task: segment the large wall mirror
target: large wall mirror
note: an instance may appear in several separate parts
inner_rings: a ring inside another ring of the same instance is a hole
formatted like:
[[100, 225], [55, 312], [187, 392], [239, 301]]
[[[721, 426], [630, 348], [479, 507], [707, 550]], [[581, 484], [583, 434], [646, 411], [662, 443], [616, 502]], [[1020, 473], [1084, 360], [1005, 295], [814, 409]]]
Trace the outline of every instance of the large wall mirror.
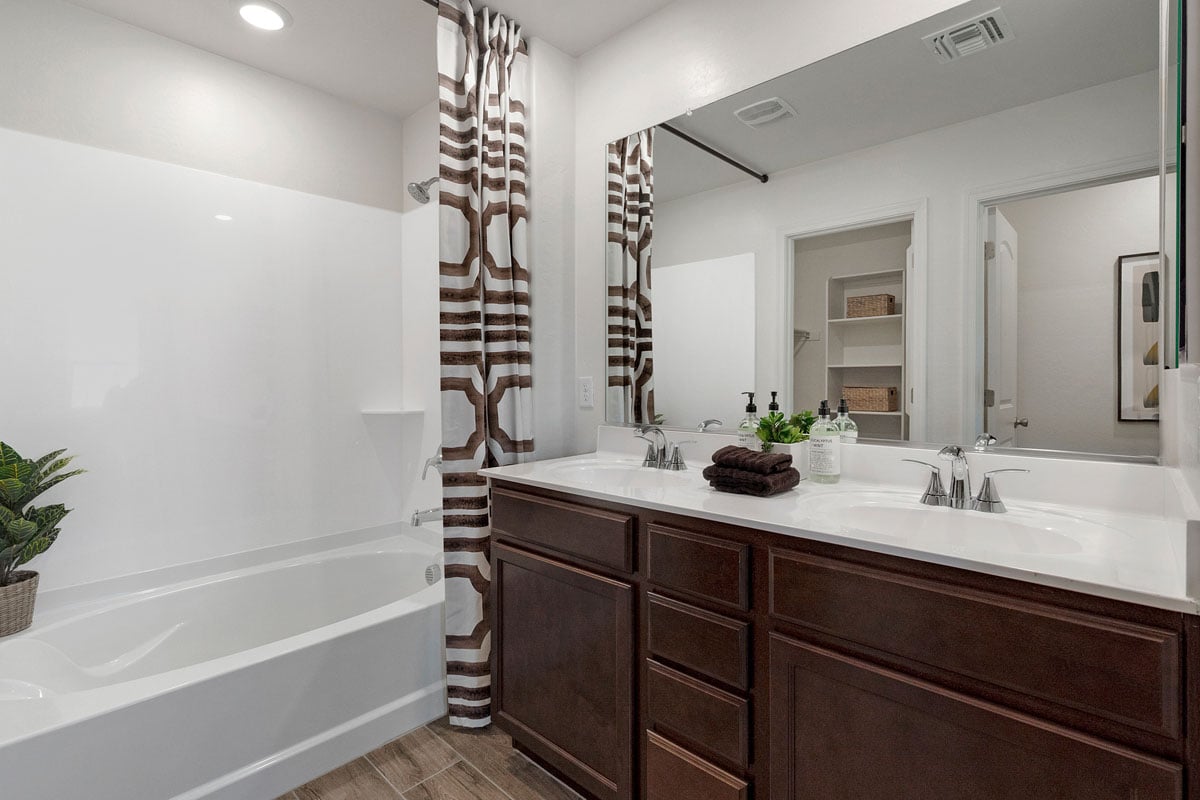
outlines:
[[607, 420], [693, 428], [708, 417], [734, 427], [744, 412], [744, 391], [756, 391], [760, 414], [775, 391], [785, 412], [847, 397], [864, 439], [967, 443], [986, 430], [1007, 447], [1151, 458], [1159, 455], [1158, 409], [1162, 371], [1175, 366], [1181, 346], [1177, 243], [1175, 3], [1146, 0], [992, 0], [969, 3], [612, 143], [608, 146], [607, 279]]

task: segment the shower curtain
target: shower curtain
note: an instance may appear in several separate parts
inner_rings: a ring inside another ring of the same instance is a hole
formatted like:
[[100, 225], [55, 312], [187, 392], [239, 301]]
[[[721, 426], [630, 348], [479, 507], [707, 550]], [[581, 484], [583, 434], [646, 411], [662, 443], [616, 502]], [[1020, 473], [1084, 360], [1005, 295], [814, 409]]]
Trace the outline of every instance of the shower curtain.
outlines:
[[481, 468], [522, 462], [533, 451], [525, 142], [528, 54], [519, 26], [482, 8], [477, 15], [468, 0], [440, 0], [437, 31], [440, 113], [440, 196], [439, 205], [441, 386], [447, 661], [450, 723], [465, 727], [481, 727], [491, 723], [489, 517], [486, 479], [476, 473]]
[[653, 218], [653, 147], [654, 131], [653, 127], [610, 143], [607, 152], [607, 226], [606, 259], [608, 313], [606, 415], [609, 422], [655, 423], [651, 313], [651, 261]]

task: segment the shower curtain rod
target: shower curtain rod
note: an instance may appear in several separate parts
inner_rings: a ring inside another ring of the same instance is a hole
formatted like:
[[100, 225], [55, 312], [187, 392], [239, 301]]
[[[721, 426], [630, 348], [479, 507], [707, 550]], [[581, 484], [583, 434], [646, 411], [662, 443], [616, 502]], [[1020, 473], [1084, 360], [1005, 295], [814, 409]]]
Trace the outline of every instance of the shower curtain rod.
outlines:
[[763, 183], [768, 182], [768, 174], [760, 173], [740, 162], [697, 139], [668, 123], [660, 123], [657, 127], [661, 128], [715, 157], [754, 177]]

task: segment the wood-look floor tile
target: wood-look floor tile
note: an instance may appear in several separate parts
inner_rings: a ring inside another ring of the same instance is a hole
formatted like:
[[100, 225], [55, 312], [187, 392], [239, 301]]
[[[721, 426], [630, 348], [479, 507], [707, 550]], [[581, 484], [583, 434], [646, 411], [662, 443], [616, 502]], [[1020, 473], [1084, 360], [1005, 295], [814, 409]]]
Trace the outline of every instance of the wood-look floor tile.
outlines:
[[360, 758], [333, 771], [295, 790], [295, 794], [299, 800], [399, 800], [400, 794], [393, 790], [371, 763], [364, 758]]
[[396, 790], [403, 792], [459, 761], [459, 756], [446, 741], [432, 731], [423, 727], [385, 745], [367, 756]]
[[505, 794], [489, 781], [477, 770], [462, 760], [405, 792], [403, 796], [404, 800], [508, 800]]
[[513, 749], [511, 738], [494, 726], [481, 729], [467, 729], [450, 726], [447, 720], [442, 719], [427, 726], [442, 738], [471, 764], [477, 768], [514, 800], [580, 800], [578, 795]]

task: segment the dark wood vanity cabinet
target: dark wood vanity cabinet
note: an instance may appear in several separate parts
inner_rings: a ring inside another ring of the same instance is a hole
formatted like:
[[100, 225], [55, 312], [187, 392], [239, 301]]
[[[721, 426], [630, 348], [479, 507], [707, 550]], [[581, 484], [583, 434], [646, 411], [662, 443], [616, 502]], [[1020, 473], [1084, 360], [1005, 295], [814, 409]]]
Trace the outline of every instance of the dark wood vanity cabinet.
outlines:
[[642, 509], [590, 501], [498, 482], [493, 491], [495, 717], [520, 748], [591, 796], [651, 800], [1042, 800], [1200, 800], [1200, 618], [904, 559]]

